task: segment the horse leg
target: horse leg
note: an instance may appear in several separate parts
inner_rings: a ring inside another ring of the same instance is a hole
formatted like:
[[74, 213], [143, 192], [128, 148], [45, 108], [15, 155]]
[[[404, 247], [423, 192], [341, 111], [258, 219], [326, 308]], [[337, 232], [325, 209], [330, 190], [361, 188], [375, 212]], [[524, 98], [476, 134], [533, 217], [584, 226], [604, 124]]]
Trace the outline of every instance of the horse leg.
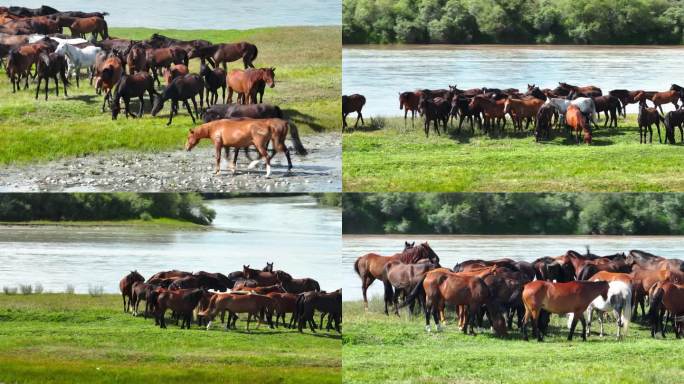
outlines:
[[375, 278], [371, 276], [367, 276], [363, 278], [362, 289], [363, 298], [364, 302], [364, 307], [366, 311], [368, 311], [368, 307], [367, 292], [368, 287], [374, 282]]
[[35, 98], [37, 101], [38, 97], [39, 91], [42, 78], [43, 77], [38, 77], [38, 82], [36, 88], [36, 93]]
[[187, 100], [184, 100], [183, 103], [187, 110], [192, 120], [193, 124], [195, 123], [195, 119], [193, 115], [192, 111], [190, 107], [190, 105]]
[[[199, 119], [199, 113], [197, 108], [197, 104], [194, 95], [191, 100], [192, 100], [193, 106], [195, 113], [198, 117]], [[195, 119], [194, 118], [191, 113], [191, 115], [193, 122], [194, 123], [195, 123]], [[202, 97], [200, 97], [201, 102], [202, 104]]]

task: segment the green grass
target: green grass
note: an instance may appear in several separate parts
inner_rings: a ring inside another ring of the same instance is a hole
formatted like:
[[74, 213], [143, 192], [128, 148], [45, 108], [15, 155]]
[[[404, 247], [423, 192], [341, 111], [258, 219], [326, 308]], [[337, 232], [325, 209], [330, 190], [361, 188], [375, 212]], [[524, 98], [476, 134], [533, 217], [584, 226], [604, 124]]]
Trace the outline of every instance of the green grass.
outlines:
[[[395, 316], [385, 317], [379, 300], [373, 300], [369, 313], [364, 313], [362, 302], [344, 302], [345, 329], [343, 340], [343, 381], [347, 383], [378, 382], [407, 383], [658, 383], [680, 383], [684, 374], [684, 361], [680, 357], [684, 341], [675, 339], [671, 331], [665, 339], [651, 339], [650, 331], [632, 322], [627, 339], [619, 342], [615, 340], [615, 327], [612, 321], [606, 323], [607, 336], [602, 339], [596, 334], [592, 334], [585, 343], [579, 337], [568, 343], [565, 320], [553, 315], [550, 333], [543, 343], [523, 341], [515, 326], [509, 339], [496, 339], [488, 329], [475, 336], [463, 335], [457, 328], [451, 315], [445, 331], [437, 333], [426, 334], [422, 315], [411, 322], [405, 313], [401, 319]], [[592, 324], [592, 333], [598, 330], [598, 321]]]
[[578, 191], [620, 192], [625, 191], [678, 191], [684, 189], [684, 175], [680, 172], [684, 165], [684, 153], [681, 146], [661, 145], [656, 142], [650, 145], [640, 145], [635, 116], [628, 116], [627, 121], [620, 119], [618, 130], [602, 129], [594, 132], [593, 146], [570, 144], [565, 133], [548, 142], [536, 143], [531, 135], [512, 135], [510, 120], [507, 125], [508, 136], [492, 138], [477, 132], [474, 137], [464, 131], [459, 135], [453, 127], [449, 135], [436, 136], [431, 129], [430, 138], [425, 138], [421, 119], [416, 119], [415, 128], [411, 128], [410, 119], [406, 129], [402, 118], [375, 119], [373, 123], [368, 119], [369, 126], [384, 127], [380, 129], [359, 129], [343, 136], [343, 190], [356, 192], [401, 191], [409, 192], [468, 191], [476, 192], [509, 191], [559, 192]]
[[[140, 151], [181, 150], [189, 128], [193, 127], [192, 121], [184, 109], [169, 128], [165, 126], [168, 119], [169, 105], [154, 119], [148, 112], [142, 119], [127, 119], [120, 114], [118, 121], [112, 121], [110, 112], [100, 113], [103, 96], [96, 96], [94, 88], [81, 78], [81, 88], [76, 88], [75, 83], [69, 88], [69, 97], [65, 98], [60, 88], [60, 97], [54, 97], [54, 84], [47, 103], [42, 90], [38, 100], [34, 100], [35, 86], [31, 83], [28, 89], [13, 94], [8, 78], [2, 74], [0, 82], [0, 164], [32, 162], [38, 160], [51, 160], [72, 156], [80, 156], [108, 150], [125, 149]], [[258, 45], [259, 53], [254, 63], [256, 67], [276, 66], [276, 88], [266, 90], [264, 102], [280, 105], [287, 117], [293, 120], [304, 134], [340, 129], [341, 37], [340, 27], [279, 27], [240, 31], [192, 30], [164, 30], [121, 28], [110, 28], [112, 36], [137, 39], [148, 38], [154, 32], [181, 39], [206, 39], [216, 43], [246, 40]], [[190, 72], [199, 71], [199, 60], [191, 60]], [[242, 62], [229, 63], [229, 68], [242, 68]], [[146, 96], [146, 112], [151, 108]], [[132, 107], [137, 111], [137, 100]]]
[[323, 334], [315, 336], [309, 333], [302, 334], [281, 328], [275, 331], [262, 327], [248, 335], [244, 330], [244, 323], [238, 322], [238, 331], [226, 331], [215, 327], [209, 332], [194, 325], [192, 330], [181, 330], [171, 322], [166, 330], [155, 327], [152, 319], [136, 318], [122, 312], [120, 295], [93, 297], [86, 295], [44, 294], [40, 295], [0, 295], [0, 383], [69, 383], [76, 382], [99, 383], [167, 383], [176, 382], [213, 383], [251, 382], [256, 383], [339, 382], [341, 373], [340, 340]]
[[60, 221], [38, 220], [15, 222], [10, 222], [0, 221], [0, 226], [55, 226], [78, 227], [136, 227], [153, 229], [176, 230], [200, 230], [209, 229], [210, 227], [182, 220], [170, 218], [154, 218], [149, 220], [136, 219], [134, 220], [122, 220], [102, 221], [104, 220], [90, 221], [86, 220], [80, 221]]

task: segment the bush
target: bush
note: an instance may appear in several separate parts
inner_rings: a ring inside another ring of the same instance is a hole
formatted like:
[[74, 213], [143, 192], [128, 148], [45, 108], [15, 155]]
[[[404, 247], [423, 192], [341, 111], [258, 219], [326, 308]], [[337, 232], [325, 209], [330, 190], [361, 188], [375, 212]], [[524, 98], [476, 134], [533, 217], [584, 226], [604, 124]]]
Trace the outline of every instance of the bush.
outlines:
[[89, 286], [88, 288], [88, 292], [91, 297], [99, 297], [103, 295], [103, 287], [100, 285], [96, 286]]
[[65, 292], [67, 294], [74, 294], [75, 290], [74, 286], [71, 284], [67, 284]]
[[36, 283], [34, 287], [34, 293], [37, 294], [42, 294], [44, 292], [44, 288], [41, 283]]
[[17, 293], [17, 287], [11, 288], [7, 286], [3, 286], [3, 291], [5, 295], [13, 295]]
[[144, 221], [149, 221], [153, 220], [153, 218], [148, 212], [144, 212], [140, 215], [140, 219]]
[[29, 295], [33, 293], [33, 289], [32, 285], [28, 284], [27, 285], [21, 284], [19, 286], [20, 293], [24, 295]]

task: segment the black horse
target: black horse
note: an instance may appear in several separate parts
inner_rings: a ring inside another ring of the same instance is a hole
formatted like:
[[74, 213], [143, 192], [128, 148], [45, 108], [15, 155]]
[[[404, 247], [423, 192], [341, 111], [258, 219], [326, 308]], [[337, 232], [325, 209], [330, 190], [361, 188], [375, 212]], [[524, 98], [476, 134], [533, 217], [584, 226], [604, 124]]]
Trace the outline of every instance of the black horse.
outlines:
[[200, 102], [200, 109], [203, 108], [203, 92], [205, 84], [201, 77], [196, 74], [188, 74], [188, 75], [176, 77], [169, 86], [166, 87], [160, 96], [155, 96], [153, 108], [151, 112], [155, 117], [163, 107], [165, 100], [172, 100], [172, 107], [169, 116], [169, 120], [166, 125], [171, 125], [174, 114], [178, 113], [178, 102], [182, 101], [190, 115], [194, 124], [195, 118], [192, 113], [188, 100], [192, 101], [196, 115], [199, 117], [200, 113], [197, 108], [196, 97], [199, 94]]

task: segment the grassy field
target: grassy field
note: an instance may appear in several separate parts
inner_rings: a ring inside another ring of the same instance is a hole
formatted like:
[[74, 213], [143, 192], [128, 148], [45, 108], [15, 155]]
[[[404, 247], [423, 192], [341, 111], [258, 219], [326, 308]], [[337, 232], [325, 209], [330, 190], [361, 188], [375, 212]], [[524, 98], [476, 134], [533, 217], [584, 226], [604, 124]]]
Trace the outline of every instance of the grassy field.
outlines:
[[129, 227], [169, 230], [207, 230], [211, 228], [210, 226], [205, 226], [187, 221], [169, 218], [153, 218], [149, 220], [136, 219], [132, 220], [102, 221], [57, 221], [39, 220], [19, 222], [10, 222], [0, 221], [0, 226], [24, 226], [28, 227], [47, 226], [72, 227]]
[[[188, 129], [194, 127], [186, 111], [182, 111], [170, 127], [166, 127], [170, 107], [168, 103], [158, 117], [149, 116], [150, 105], [146, 96], [146, 115], [141, 119], [127, 119], [120, 115], [118, 121], [112, 121], [109, 111], [101, 114], [102, 96], [97, 96], [87, 80], [81, 81], [81, 88], [76, 88], [75, 82], [69, 89], [69, 97], [65, 98], [60, 88], [60, 97], [55, 97], [53, 87], [48, 102], [44, 101], [44, 93], [35, 101], [35, 86], [31, 83], [29, 89], [13, 94], [8, 78], [3, 75], [0, 79], [0, 146], [0, 164], [32, 162], [38, 160], [49, 160], [115, 149], [128, 149], [140, 151], [156, 151], [182, 148]], [[340, 129], [341, 32], [339, 27], [284, 27], [235, 31], [197, 30], [193, 31], [111, 28], [110, 35], [123, 38], [146, 39], [155, 31], [178, 39], [206, 39], [215, 43], [247, 40], [257, 45], [259, 52], [254, 64], [258, 67], [276, 66], [276, 87], [265, 92], [264, 102], [280, 105], [286, 115], [293, 120], [304, 134], [323, 131]], [[190, 72], [199, 71], [199, 60], [191, 60]], [[229, 68], [242, 68], [242, 61], [229, 64]], [[138, 103], [131, 103], [136, 112]]]
[[[684, 375], [684, 361], [680, 357], [684, 341], [675, 339], [671, 331], [666, 339], [651, 339], [649, 330], [632, 322], [627, 339], [616, 342], [614, 322], [606, 325], [607, 336], [602, 339], [596, 334], [592, 334], [585, 343], [579, 337], [568, 343], [565, 320], [553, 315], [550, 333], [543, 343], [523, 341], [516, 327], [509, 339], [496, 339], [488, 329], [475, 336], [465, 336], [458, 330], [451, 317], [445, 331], [436, 333], [427, 334], [424, 329], [424, 317], [410, 321], [404, 312], [401, 319], [394, 316], [388, 318], [382, 313], [381, 300], [372, 300], [370, 311], [364, 314], [362, 302], [344, 302], [345, 329], [343, 340], [343, 381], [349, 383], [374, 382], [414, 383], [579, 383], [670, 383], [681, 382]], [[592, 327], [592, 333], [598, 330], [598, 321]]]
[[421, 119], [417, 119], [415, 127], [411, 128], [410, 119], [406, 129], [402, 118], [375, 119], [373, 123], [367, 118], [368, 128], [362, 128], [343, 136], [343, 190], [358, 192], [399, 191], [411, 192], [464, 191], [482, 192], [501, 191], [567, 192], [572, 191], [678, 191], [684, 189], [684, 177], [680, 171], [684, 165], [684, 157], [681, 145], [662, 145], [657, 143], [657, 132], [652, 145], [640, 145], [635, 116], [629, 115], [627, 121], [620, 119], [618, 130], [602, 129], [594, 132], [593, 146], [575, 145], [563, 134], [548, 142], [536, 143], [532, 134], [512, 134], [510, 120], [507, 125], [508, 135], [492, 138], [477, 132], [474, 137], [464, 129], [459, 135], [453, 127], [448, 135], [436, 136], [432, 130], [429, 138], [425, 138]]
[[171, 322], [166, 330], [155, 327], [152, 319], [136, 318], [122, 312], [120, 295], [93, 297], [86, 295], [43, 294], [39, 295], [0, 295], [0, 382], [13, 383], [153, 383], [189, 382], [208, 383], [251, 382], [256, 383], [339, 382], [341, 373], [340, 340], [325, 333], [315, 335], [282, 329], [271, 330], [264, 326], [248, 335], [244, 330], [244, 323], [238, 323], [238, 331], [227, 332], [216, 326], [210, 332], [195, 326], [190, 330], [181, 330]]

